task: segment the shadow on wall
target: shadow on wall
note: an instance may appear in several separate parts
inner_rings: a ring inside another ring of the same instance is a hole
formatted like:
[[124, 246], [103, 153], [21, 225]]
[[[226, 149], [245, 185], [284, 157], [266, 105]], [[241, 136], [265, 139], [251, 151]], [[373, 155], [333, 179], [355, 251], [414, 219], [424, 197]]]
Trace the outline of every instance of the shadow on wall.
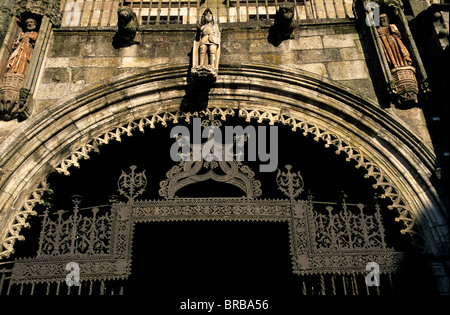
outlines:
[[199, 112], [204, 110], [207, 108], [209, 99], [209, 93], [212, 86], [210, 85], [208, 81], [204, 82], [201, 81], [197, 82], [193, 82], [191, 75], [191, 70], [193, 65], [192, 61], [193, 47], [188, 54], [189, 60], [189, 64], [187, 76], [187, 83], [185, 87], [185, 94], [181, 102], [180, 106], [180, 110], [184, 112]]

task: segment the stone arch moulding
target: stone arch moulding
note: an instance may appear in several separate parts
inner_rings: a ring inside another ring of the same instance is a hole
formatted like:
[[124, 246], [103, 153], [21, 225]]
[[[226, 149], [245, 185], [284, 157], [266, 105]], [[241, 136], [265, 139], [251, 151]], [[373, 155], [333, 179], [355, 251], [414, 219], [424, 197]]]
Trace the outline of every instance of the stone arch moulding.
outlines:
[[[221, 75], [215, 86], [211, 89], [209, 103], [206, 113], [220, 116], [224, 120], [236, 111], [247, 120], [267, 121], [271, 124], [278, 123], [291, 126], [292, 130], [314, 135], [316, 141], [323, 141], [327, 147], [336, 148], [336, 154], [345, 153], [348, 161], [356, 161], [356, 168], [362, 167], [367, 170], [366, 177], [373, 177], [377, 183], [373, 186], [384, 188], [384, 196], [392, 200], [392, 208], [398, 212], [397, 220], [404, 222], [403, 232], [415, 235], [414, 239], [420, 239], [425, 252], [441, 256], [448, 250], [448, 228], [446, 224], [447, 209], [439, 200], [437, 192], [429, 179], [432, 175], [435, 161], [432, 153], [414, 134], [409, 131], [394, 117], [353, 91], [336, 83], [305, 72], [273, 67], [250, 65], [221, 65]], [[158, 124], [176, 123], [182, 119], [189, 120], [199, 113], [186, 113], [179, 110], [185, 90], [187, 68], [183, 66], [153, 67], [140, 74], [115, 78], [106, 83], [91, 87], [88, 91], [62, 99], [51, 106], [32, 116], [20, 128], [21, 132], [9, 137], [0, 148], [2, 174], [0, 180], [0, 259], [11, 256], [15, 240], [22, 239], [20, 229], [27, 226], [26, 217], [36, 214], [32, 207], [41, 200], [43, 193], [50, 189], [46, 183], [47, 174], [56, 171], [67, 175], [71, 166], [79, 166], [78, 160], [89, 158], [89, 153], [112, 140], [120, 141], [121, 137]]]

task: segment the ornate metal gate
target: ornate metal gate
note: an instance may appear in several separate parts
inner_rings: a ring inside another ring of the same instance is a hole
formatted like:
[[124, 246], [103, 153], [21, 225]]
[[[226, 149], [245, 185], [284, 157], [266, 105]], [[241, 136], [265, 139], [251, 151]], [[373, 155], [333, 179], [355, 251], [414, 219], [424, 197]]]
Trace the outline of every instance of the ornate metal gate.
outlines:
[[[390, 274], [396, 271], [402, 255], [386, 245], [379, 205], [348, 204], [345, 199], [340, 203], [315, 202], [311, 197], [301, 200], [297, 198], [303, 190], [303, 180], [299, 172], [293, 172], [291, 166], [287, 165], [285, 171], [278, 170], [276, 184], [285, 197], [281, 199], [259, 199], [262, 193], [261, 185], [250, 168], [238, 161], [182, 161], [167, 172], [167, 178], [160, 182], [160, 200], [137, 200], [145, 190], [147, 183], [146, 171], [138, 171], [137, 166], [131, 166], [129, 172], [123, 172], [118, 181], [118, 193], [128, 201], [119, 201], [119, 197], [111, 198], [111, 206], [80, 209], [78, 196], [73, 197], [74, 211], [61, 210], [51, 213], [48, 209], [44, 212], [38, 250], [36, 257], [16, 260], [11, 271], [11, 278], [7, 290], [8, 294], [12, 286], [21, 286], [20, 294], [24, 292], [24, 286], [30, 287], [26, 293], [33, 294], [36, 285], [46, 285], [46, 294], [59, 294], [64, 286], [69, 295], [74, 282], [79, 294], [82, 286], [89, 286], [91, 295], [93, 282], [100, 283], [99, 294], [106, 294], [105, 281], [126, 280], [133, 271], [131, 267], [132, 260], [133, 232], [135, 224], [142, 222], [186, 220], [273, 221], [288, 222], [291, 247], [293, 273], [307, 277], [313, 277], [317, 285], [311, 292], [303, 282], [303, 294], [336, 294], [338, 286], [343, 286], [344, 293], [362, 294], [370, 293], [369, 287], [362, 288], [356, 279], [367, 276], [366, 266], [372, 262], [378, 264], [380, 274]], [[238, 187], [243, 193], [243, 197], [227, 198], [177, 198], [177, 192], [183, 187], [207, 180], [213, 180]], [[116, 290], [116, 294], [122, 294], [123, 290]]]

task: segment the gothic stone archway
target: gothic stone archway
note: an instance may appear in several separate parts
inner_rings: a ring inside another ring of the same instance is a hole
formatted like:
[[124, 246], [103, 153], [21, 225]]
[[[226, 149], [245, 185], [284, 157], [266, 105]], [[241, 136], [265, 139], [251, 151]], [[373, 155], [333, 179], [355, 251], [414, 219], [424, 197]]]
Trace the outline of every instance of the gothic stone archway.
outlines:
[[[430, 179], [435, 159], [426, 146], [397, 120], [374, 104], [350, 90], [330, 81], [301, 72], [290, 71], [273, 67], [245, 66], [238, 67], [222, 65], [220, 78], [210, 94], [209, 104], [206, 113], [220, 116], [223, 120], [237, 109], [240, 116], [252, 120], [275, 122], [292, 126], [293, 131], [299, 130], [306, 134], [313, 134], [317, 140], [325, 140], [326, 146], [337, 147], [336, 153], [344, 153], [359, 166], [367, 170], [366, 176], [376, 179], [375, 185], [384, 188], [384, 196], [392, 200], [392, 207], [399, 213], [397, 220], [404, 222], [403, 233], [417, 234], [424, 251], [437, 255], [445, 253], [448, 234], [445, 224], [445, 207], [440, 203]], [[112, 140], [120, 140], [121, 136], [159, 123], [176, 122], [181, 119], [191, 119], [195, 114], [181, 112], [179, 108], [184, 92], [186, 67], [169, 67], [153, 68], [145, 73], [128, 77], [119, 77], [90, 90], [63, 100], [24, 122], [21, 133], [10, 137], [0, 153], [3, 157], [1, 184], [1, 243], [3, 247], [0, 257], [8, 257], [13, 250], [14, 242], [20, 238], [20, 229], [27, 224], [27, 215], [34, 214], [33, 207], [47, 187], [45, 180], [48, 173], [54, 171], [69, 174], [70, 166], [77, 166], [80, 158], [89, 158], [89, 153]]]

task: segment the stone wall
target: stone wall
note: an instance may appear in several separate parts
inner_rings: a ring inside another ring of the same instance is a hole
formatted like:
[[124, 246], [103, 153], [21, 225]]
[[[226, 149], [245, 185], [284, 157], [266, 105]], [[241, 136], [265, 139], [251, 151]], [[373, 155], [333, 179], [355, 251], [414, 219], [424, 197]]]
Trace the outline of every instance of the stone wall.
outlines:
[[[130, 47], [115, 49], [111, 43], [116, 31], [116, 27], [64, 27], [54, 30], [34, 98], [34, 114], [58, 100], [71, 94], [75, 94], [120, 75], [133, 74], [146, 71], [149, 67], [157, 65], [186, 65], [187, 70], [190, 60], [190, 54], [196, 30], [196, 25], [161, 25], [141, 27], [135, 39], [141, 43]], [[260, 64], [296, 70], [300, 69], [342, 84], [366, 98], [377, 102], [377, 88], [378, 84], [374, 68], [378, 64], [371, 60], [371, 43], [358, 32], [354, 21], [341, 19], [318, 23], [303, 23], [294, 29], [294, 39], [285, 40], [276, 47], [267, 41], [271, 22], [227, 23], [221, 24], [222, 40], [220, 63], [233, 65], [248, 64]], [[413, 122], [410, 114], [391, 112], [407, 122], [415, 132], [431, 147], [431, 143], [423, 117], [415, 109]], [[21, 125], [18, 121], [0, 123], [0, 140], [5, 139]]]
[[[174, 30], [169, 31], [165, 28], [145, 29], [139, 32], [136, 39], [140, 44], [125, 48], [116, 49], [111, 45], [115, 31], [111, 29], [96, 30], [78, 29], [65, 29], [55, 30], [51, 46], [36, 98], [36, 110], [67, 94], [75, 93], [120, 74], [140, 72], [151, 66], [164, 64], [189, 65], [189, 56], [196, 30], [194, 26], [173, 26]], [[338, 24], [329, 24], [302, 26], [295, 30], [295, 39], [286, 40], [276, 47], [267, 41], [269, 26], [251, 26], [237, 27], [231, 24], [222, 26], [222, 44], [220, 62], [224, 64], [261, 64], [309, 71], [317, 75], [339, 82], [369, 98], [376, 99], [375, 93], [367, 65], [368, 60], [363, 51], [360, 37], [352, 21]]]

